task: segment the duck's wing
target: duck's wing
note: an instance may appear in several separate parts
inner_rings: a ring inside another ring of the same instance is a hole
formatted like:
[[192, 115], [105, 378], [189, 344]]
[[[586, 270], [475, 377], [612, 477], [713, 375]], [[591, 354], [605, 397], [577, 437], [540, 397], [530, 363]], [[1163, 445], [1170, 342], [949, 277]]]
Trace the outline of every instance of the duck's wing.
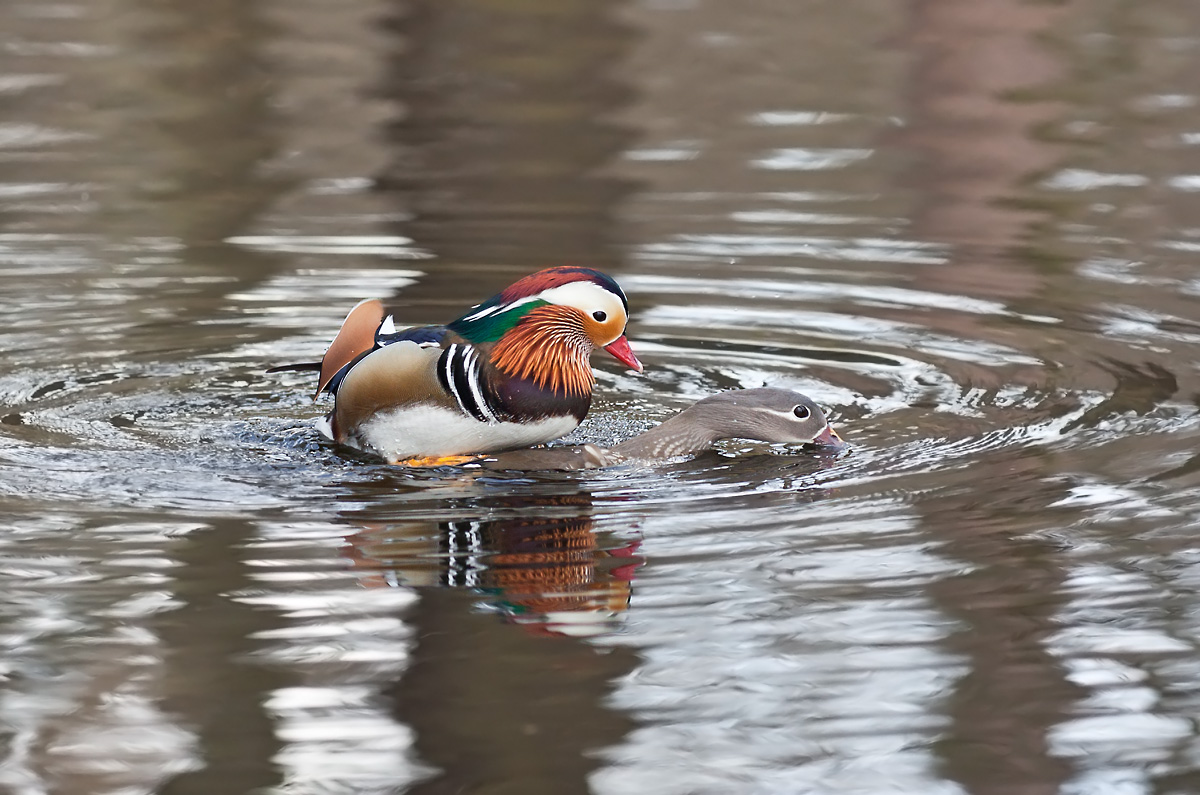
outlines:
[[379, 299], [367, 299], [359, 303], [349, 312], [337, 334], [320, 361], [291, 363], [272, 367], [265, 372], [272, 373], [294, 371], [314, 371], [319, 373], [318, 384], [314, 394], [314, 400], [323, 392], [336, 393], [339, 384], [351, 367], [368, 353], [400, 341], [412, 341], [423, 347], [440, 347], [449, 332], [444, 326], [421, 326], [397, 331], [392, 316], [386, 313]]
[[348, 314], [334, 339], [319, 362], [302, 362], [279, 365], [267, 369], [267, 373], [294, 371], [319, 371], [318, 385], [314, 395], [314, 401], [341, 370], [363, 353], [375, 347], [376, 334], [386, 315], [381, 302], [376, 299], [367, 299], [356, 305]]
[[327, 388], [340, 371], [364, 353], [373, 349], [376, 345], [376, 335], [386, 316], [382, 303], [377, 299], [367, 299], [357, 304], [348, 314], [340, 329], [321, 360], [318, 383], [314, 396], [314, 400]]
[[342, 382], [352, 368], [372, 354], [401, 342], [409, 342], [414, 343], [423, 350], [444, 348], [452, 335], [446, 327], [438, 325], [413, 327], [396, 331], [391, 315], [387, 315], [375, 331], [372, 345], [344, 363], [324, 384], [322, 388], [332, 394], [337, 394]]

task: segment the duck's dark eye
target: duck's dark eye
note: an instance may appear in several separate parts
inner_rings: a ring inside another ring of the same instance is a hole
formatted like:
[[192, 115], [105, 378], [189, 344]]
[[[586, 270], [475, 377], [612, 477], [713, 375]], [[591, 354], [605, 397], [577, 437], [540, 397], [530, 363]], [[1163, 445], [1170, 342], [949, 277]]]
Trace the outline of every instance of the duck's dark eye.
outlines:
[[809, 418], [811, 414], [810, 410], [807, 406], [801, 405], [796, 405], [793, 410], [793, 414], [799, 419], [803, 420]]
[[607, 314], [603, 311], [597, 310], [592, 313], [592, 317], [598, 322], [604, 322], [607, 318]]

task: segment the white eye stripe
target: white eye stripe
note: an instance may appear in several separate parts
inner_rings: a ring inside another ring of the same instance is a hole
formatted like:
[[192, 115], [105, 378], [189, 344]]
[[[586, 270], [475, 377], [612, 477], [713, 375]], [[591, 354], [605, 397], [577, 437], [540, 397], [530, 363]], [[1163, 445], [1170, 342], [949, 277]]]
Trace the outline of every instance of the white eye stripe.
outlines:
[[624, 305], [619, 297], [601, 286], [589, 281], [581, 281], [567, 284], [545, 290], [538, 294], [539, 298], [548, 302], [577, 308], [589, 315], [596, 311], [603, 311], [610, 318], [625, 315]]
[[806, 417], [802, 418], [796, 416], [793, 410], [778, 410], [765, 407], [756, 407], [755, 410], [769, 414], [788, 421], [806, 421], [812, 419], [817, 415], [809, 408], [809, 413]]

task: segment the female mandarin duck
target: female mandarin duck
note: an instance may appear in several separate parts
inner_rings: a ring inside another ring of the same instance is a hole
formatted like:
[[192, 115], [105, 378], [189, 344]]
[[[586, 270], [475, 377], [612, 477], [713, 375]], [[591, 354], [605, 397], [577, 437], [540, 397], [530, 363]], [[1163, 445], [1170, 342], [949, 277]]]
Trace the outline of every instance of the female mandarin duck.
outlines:
[[456, 463], [459, 456], [508, 450], [548, 442], [573, 430], [589, 412], [594, 377], [588, 358], [596, 348], [603, 348], [632, 370], [643, 370], [624, 335], [628, 312], [628, 300], [617, 283], [605, 274], [583, 267], [555, 267], [526, 276], [445, 326], [421, 326], [398, 331], [378, 300], [365, 300], [353, 308], [320, 363], [289, 365], [276, 369], [320, 369], [317, 397], [327, 390], [336, 401], [321, 430], [336, 441], [377, 454], [394, 463]]
[[699, 453], [720, 440], [737, 438], [768, 442], [810, 445], [830, 451], [843, 451], [847, 446], [830, 424], [824, 412], [810, 397], [791, 390], [776, 388], [754, 388], [721, 393], [705, 398], [659, 425], [608, 449], [591, 445], [515, 451], [488, 458], [481, 463], [485, 468], [519, 470], [560, 469], [587, 469], [636, 462], [652, 462]]

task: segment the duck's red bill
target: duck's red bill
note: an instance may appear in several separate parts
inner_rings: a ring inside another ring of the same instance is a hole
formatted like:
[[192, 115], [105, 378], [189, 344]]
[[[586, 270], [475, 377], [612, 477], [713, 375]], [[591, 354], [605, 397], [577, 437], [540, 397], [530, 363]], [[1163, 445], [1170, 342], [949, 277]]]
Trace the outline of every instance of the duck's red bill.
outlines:
[[603, 348], [608, 352], [628, 367], [640, 373], [644, 370], [642, 365], [633, 352], [625, 336], [623, 335]]
[[845, 442], [840, 437], [828, 424], [818, 435], [813, 438], [812, 443], [821, 446], [841, 449], [847, 446]]

